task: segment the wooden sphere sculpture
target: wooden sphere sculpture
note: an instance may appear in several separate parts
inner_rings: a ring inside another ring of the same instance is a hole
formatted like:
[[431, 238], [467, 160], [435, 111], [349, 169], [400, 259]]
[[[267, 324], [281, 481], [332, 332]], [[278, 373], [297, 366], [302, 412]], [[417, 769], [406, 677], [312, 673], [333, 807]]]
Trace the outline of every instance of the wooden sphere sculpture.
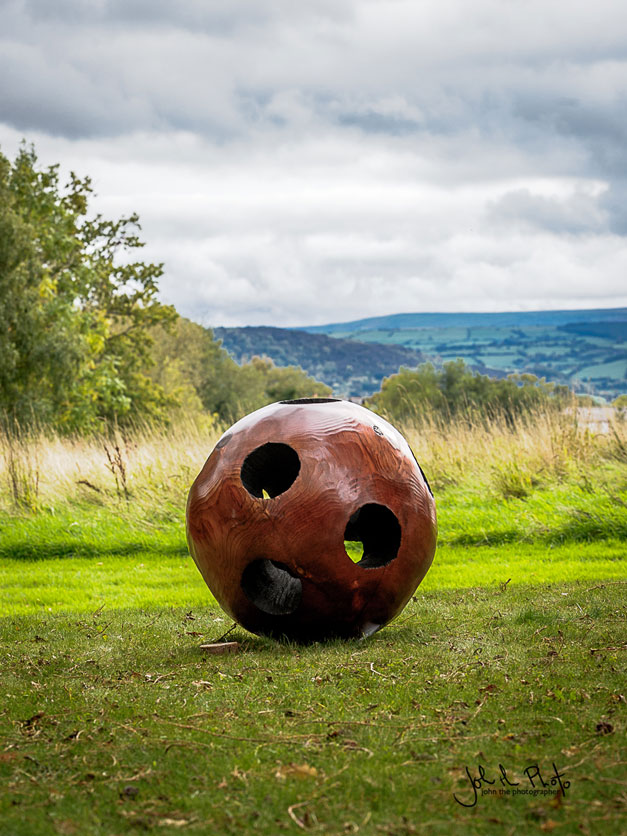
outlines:
[[[306, 642], [330, 638], [369, 636], [400, 613], [429, 568], [436, 548], [436, 506], [429, 486], [407, 442], [395, 428], [368, 409], [344, 400], [313, 398], [272, 404], [252, 413], [236, 423], [221, 437], [190, 490], [187, 508], [187, 534], [190, 551], [209, 589], [227, 614], [251, 632]], [[362, 541], [363, 556], [356, 564], [346, 551], [345, 541]]]

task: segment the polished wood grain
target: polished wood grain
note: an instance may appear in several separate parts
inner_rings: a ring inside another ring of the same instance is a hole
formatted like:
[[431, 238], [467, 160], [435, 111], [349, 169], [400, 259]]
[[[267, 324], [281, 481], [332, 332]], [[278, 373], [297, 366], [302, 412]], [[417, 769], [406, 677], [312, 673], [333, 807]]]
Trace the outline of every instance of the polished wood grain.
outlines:
[[[389, 423], [363, 407], [345, 401], [320, 399], [302, 402], [280, 402], [263, 408], [241, 419], [222, 436], [191, 488], [187, 508], [187, 532], [190, 551], [210, 590], [227, 613], [251, 632], [303, 641], [369, 635], [400, 613], [431, 565], [436, 543], [436, 506], [428, 484], [405, 439]], [[361, 565], [350, 560], [344, 545], [345, 538], [364, 541], [364, 556]]]

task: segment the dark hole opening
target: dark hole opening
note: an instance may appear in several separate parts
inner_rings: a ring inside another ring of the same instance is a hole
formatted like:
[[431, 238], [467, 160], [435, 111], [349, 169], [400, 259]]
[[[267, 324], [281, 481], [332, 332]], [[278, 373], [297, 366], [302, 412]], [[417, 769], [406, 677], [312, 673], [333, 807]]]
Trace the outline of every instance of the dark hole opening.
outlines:
[[293, 483], [297, 477], [300, 470], [300, 460], [295, 450], [288, 445], [280, 443], [267, 443], [252, 451], [244, 460], [241, 470], [241, 479], [244, 486], [251, 495], [260, 498], [268, 497], [273, 498], [286, 491]]
[[401, 541], [401, 527], [397, 518], [391, 510], [385, 506], [374, 503], [369, 503], [358, 509], [350, 518], [344, 534], [344, 541], [360, 541], [363, 545], [363, 556], [356, 564], [363, 568], [377, 568], [385, 566], [397, 557]]
[[280, 401], [281, 404], [318, 404], [325, 403], [338, 402], [342, 400], [338, 398], [301, 398], [303, 399], [285, 400]]
[[295, 611], [300, 604], [302, 593], [302, 581], [293, 575], [285, 564], [267, 559], [257, 559], [248, 565], [242, 574], [241, 587], [248, 599], [259, 609], [268, 614], [275, 615], [286, 615]]

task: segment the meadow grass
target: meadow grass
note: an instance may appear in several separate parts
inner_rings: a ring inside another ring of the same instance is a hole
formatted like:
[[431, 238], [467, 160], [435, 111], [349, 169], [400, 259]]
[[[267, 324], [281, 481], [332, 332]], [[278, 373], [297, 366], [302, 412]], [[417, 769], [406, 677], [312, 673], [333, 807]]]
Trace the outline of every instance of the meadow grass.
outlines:
[[[211, 426], [88, 441], [45, 438], [0, 441], [0, 640], [3, 663], [0, 718], [0, 835], [68, 834], [302, 832], [333, 834], [564, 833], [619, 833], [627, 822], [625, 728], [625, 543], [627, 539], [627, 448], [623, 424], [607, 437], [597, 437], [567, 417], [547, 414], [517, 425], [457, 423], [446, 429], [432, 420], [404, 429], [437, 495], [440, 540], [433, 567], [398, 620], [368, 640], [301, 647], [250, 636], [231, 622], [215, 604], [186, 551], [183, 511], [187, 489], [220, 434]], [[233, 656], [206, 657], [198, 646], [228, 633], [240, 646]], [[525, 769], [537, 764], [548, 786], [535, 796]], [[480, 764], [494, 785], [482, 784], [476, 806], [470, 776], [477, 778]], [[500, 763], [515, 786], [501, 783]], [[482, 795], [486, 787], [511, 793]]]
[[[216, 607], [104, 610], [87, 615], [55, 614], [0, 619], [3, 707], [0, 717], [0, 833], [13, 836], [58, 834], [221, 833], [427, 834], [524, 833], [620, 833], [625, 823], [624, 670], [625, 582], [484, 589], [419, 591], [398, 622], [368, 640], [302, 647], [256, 638], [238, 629], [228, 636], [240, 642], [240, 652], [219, 657], [203, 655], [198, 642], [219, 638], [225, 626]], [[477, 779], [480, 765], [494, 785], [475, 799], [466, 769]], [[534, 780], [536, 794], [528, 778], [539, 769], [546, 787]], [[499, 783], [502, 765], [514, 786]], [[526, 792], [498, 795], [500, 789]]]
[[[31, 528], [24, 520], [5, 540], [0, 526], [0, 611], [6, 615], [36, 614], [69, 611], [82, 613], [105, 607], [107, 611], [119, 608], [199, 607], [212, 603], [212, 598], [187, 552], [183, 523], [166, 528], [162, 538], [154, 532], [149, 537], [142, 531], [137, 539], [125, 540], [118, 524], [118, 540], [96, 536], [88, 538], [89, 529], [86, 525], [80, 540], [75, 527], [63, 529], [64, 539], [53, 526], [44, 527], [39, 516]], [[428, 590], [498, 586], [507, 582], [513, 586], [567, 581], [620, 579], [626, 577], [625, 544], [620, 538], [587, 541], [549, 542], [507, 542], [470, 546], [442, 543], [421, 588]], [[43, 530], [58, 535], [53, 540], [39, 539]], [[114, 527], [117, 520], [109, 519], [109, 526]], [[57, 515], [53, 522], [58, 526], [60, 521]], [[125, 533], [132, 535], [136, 533], [132, 528]]]

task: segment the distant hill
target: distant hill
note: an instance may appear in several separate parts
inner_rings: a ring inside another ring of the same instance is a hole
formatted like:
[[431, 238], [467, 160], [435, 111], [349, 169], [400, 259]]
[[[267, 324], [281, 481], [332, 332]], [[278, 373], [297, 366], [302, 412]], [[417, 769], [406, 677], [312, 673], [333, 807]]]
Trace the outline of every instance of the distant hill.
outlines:
[[222, 341], [224, 347], [238, 363], [247, 362], [255, 355], [270, 357], [279, 366], [298, 365], [307, 373], [333, 387], [335, 393], [342, 395], [362, 397], [371, 394], [379, 389], [383, 378], [397, 372], [401, 365], [414, 367], [426, 359], [420, 351], [397, 345], [381, 345], [334, 338], [321, 334], [313, 334], [303, 331], [262, 326], [250, 327], [237, 328], [213, 328], [215, 336]]
[[567, 384], [577, 391], [600, 395], [610, 399], [627, 392], [627, 308], [565, 311], [540, 311], [513, 313], [421, 313], [399, 314], [297, 329], [267, 327], [215, 328], [215, 334], [238, 362], [245, 362], [255, 355], [267, 355], [278, 365], [299, 365], [309, 374], [333, 387], [338, 395], [363, 397], [378, 390], [383, 378], [397, 372], [401, 365], [413, 367], [426, 360], [439, 364], [460, 357], [475, 370], [493, 377], [501, 377], [514, 372], [528, 372], [555, 382]]
[[627, 391], [627, 308], [564, 311], [539, 311], [512, 313], [419, 313], [399, 314], [304, 328], [307, 332], [368, 343], [402, 346], [422, 353], [437, 364], [460, 357], [477, 370], [489, 375], [528, 372], [555, 382], [564, 383], [581, 392], [589, 392], [611, 399]]
[[603, 309], [511, 312], [489, 313], [405, 313], [374, 317], [346, 322], [314, 326], [299, 326], [298, 330], [307, 331], [311, 333], [342, 334], [374, 330], [426, 328], [430, 329], [459, 327], [468, 328], [478, 327], [499, 328], [511, 328], [521, 326], [542, 326], [559, 327], [569, 323], [606, 322], [620, 322], [627, 323], [627, 308]]

